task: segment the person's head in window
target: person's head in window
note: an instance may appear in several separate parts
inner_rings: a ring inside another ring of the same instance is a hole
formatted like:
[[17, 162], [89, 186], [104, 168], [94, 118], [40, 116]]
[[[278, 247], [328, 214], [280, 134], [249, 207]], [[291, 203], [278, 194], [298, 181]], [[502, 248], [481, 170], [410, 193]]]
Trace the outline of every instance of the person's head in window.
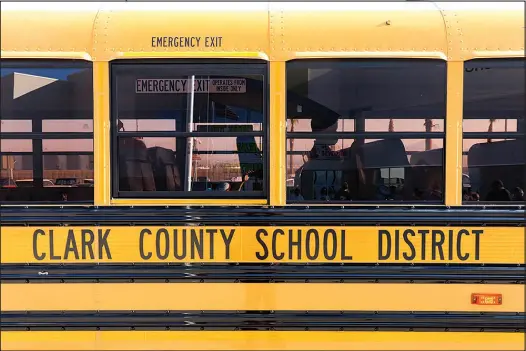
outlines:
[[351, 199], [350, 195], [349, 186], [347, 182], [344, 182], [341, 187], [336, 196], [336, 199], [342, 201]]
[[512, 200], [515, 201], [523, 201], [525, 200], [524, 195], [524, 190], [519, 187], [515, 187], [512, 191], [511, 196], [512, 194]]
[[470, 195], [469, 200], [474, 201], [480, 201], [480, 195], [476, 192], [471, 194]]
[[503, 182], [500, 180], [495, 180], [491, 185], [491, 189], [489, 193], [488, 193], [486, 197], [486, 201], [511, 201], [511, 195], [509, 191], [505, 188]]
[[230, 184], [226, 182], [221, 182], [223, 183], [218, 184], [216, 190], [219, 191], [229, 191], [230, 189]]
[[495, 180], [491, 185], [491, 189], [495, 191], [498, 191], [504, 189], [504, 185], [502, 181], [500, 180]]

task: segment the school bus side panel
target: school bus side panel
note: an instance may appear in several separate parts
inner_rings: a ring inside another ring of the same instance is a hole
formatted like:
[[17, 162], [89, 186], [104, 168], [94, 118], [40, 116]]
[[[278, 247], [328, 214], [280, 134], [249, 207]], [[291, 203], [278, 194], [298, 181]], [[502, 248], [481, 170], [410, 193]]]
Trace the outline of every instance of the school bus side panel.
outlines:
[[97, 59], [106, 60], [125, 58], [181, 57], [188, 52], [190, 57], [199, 57], [200, 52], [203, 58], [233, 57], [232, 53], [238, 53], [240, 58], [245, 53], [259, 53], [261, 58], [265, 58], [268, 53], [269, 34], [268, 27], [268, 4], [263, 2], [240, 4], [211, 3], [206, 5], [199, 3], [159, 3], [154, 7], [146, 3], [130, 3], [114, 4], [101, 11], [97, 34], [105, 40], [98, 42]]
[[277, 3], [272, 5], [276, 12], [281, 14], [282, 22], [276, 40], [276, 58], [285, 60], [304, 57], [329, 57], [328, 52], [333, 58], [342, 57], [409, 57], [446, 58], [447, 44], [443, 19], [436, 7], [430, 3], [401, 3], [395, 2], [380, 5], [371, 3], [306, 3], [299, 7], [292, 3]]
[[299, 332], [257, 331], [230, 331], [226, 332], [204, 331], [183, 332], [171, 331], [72, 331], [68, 332], [44, 331], [22, 332], [2, 333], [2, 348], [6, 350], [117, 350], [213, 350], [381, 350], [524, 350], [524, 334], [466, 332], [450, 333], [431, 332], [344, 332], [334, 331], [330, 332], [320, 331]]
[[524, 16], [525, 6], [524, 2], [495, 2], [461, 3], [450, 2], [436, 4], [443, 12], [446, 23], [450, 29], [449, 35], [460, 49], [458, 56], [459, 60], [465, 61], [478, 58], [519, 57], [524, 57]]
[[90, 59], [92, 52], [93, 26], [98, 10], [99, 5], [94, 3], [80, 3], [76, 4], [58, 3], [54, 5], [47, 3], [35, 3], [31, 5], [31, 9], [27, 10], [27, 4], [22, 8], [23, 3], [3, 3], [1, 14], [1, 44], [2, 58], [47, 58]]

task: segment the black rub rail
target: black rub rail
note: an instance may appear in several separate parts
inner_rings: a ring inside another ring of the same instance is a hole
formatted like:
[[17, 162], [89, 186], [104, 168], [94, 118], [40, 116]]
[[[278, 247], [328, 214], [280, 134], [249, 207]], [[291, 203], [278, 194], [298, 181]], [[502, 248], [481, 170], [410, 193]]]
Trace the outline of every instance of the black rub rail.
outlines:
[[1, 312], [1, 330], [26, 330], [73, 329], [77, 330], [96, 329], [118, 329], [123, 330], [138, 329], [147, 330], [166, 329], [193, 330], [383, 330], [402, 330], [425, 331], [431, 330], [525, 332], [524, 313], [465, 313], [423, 312], [376, 312], [372, 311], [360, 312], [337, 311], [321, 312], [293, 311], [214, 311], [207, 312], [186, 311], [146, 311], [142, 312], [124, 311], [99, 312], [93, 311], [55, 312], [30, 312], [17, 311], [13, 312]]
[[160, 280], [170, 282], [211, 282], [215, 281], [230, 282], [374, 282], [382, 283], [395, 282], [426, 283], [492, 283], [525, 284], [525, 266], [453, 264], [442, 265], [436, 264], [417, 265], [405, 264], [254, 264], [200, 264], [40, 264], [19, 265], [15, 264], [4, 264], [0, 266], [0, 279], [4, 283], [24, 281], [28, 282], [49, 282], [58, 280], [69, 283], [92, 281], [96, 282], [109, 280], [122, 281]]
[[282, 208], [264, 207], [241, 207], [237, 206], [211, 207], [61, 207], [54, 208], [28, 207], [14, 207], [2, 206], [2, 213], [0, 217], [0, 226], [13, 225], [152, 225], [248, 225], [252, 226], [271, 225], [348, 225], [352, 226], [395, 225], [434, 225], [477, 226], [481, 225], [496, 226], [524, 226], [525, 218], [525, 210], [522, 204], [504, 208], [466, 207], [449, 208], [444, 206], [434, 207], [418, 207], [414, 206], [398, 207], [365, 206], [361, 207], [341, 206], [320, 207], [298, 206]]

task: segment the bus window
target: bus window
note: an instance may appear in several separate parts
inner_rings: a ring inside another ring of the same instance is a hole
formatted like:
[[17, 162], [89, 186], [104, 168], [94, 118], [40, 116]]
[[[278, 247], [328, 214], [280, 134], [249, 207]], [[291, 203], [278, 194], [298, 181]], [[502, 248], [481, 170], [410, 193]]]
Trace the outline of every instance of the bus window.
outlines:
[[446, 66], [443, 61], [433, 60], [295, 60], [287, 63], [287, 187], [289, 202], [311, 202], [380, 201], [443, 202], [444, 160], [443, 148], [446, 100]]
[[79, 184], [83, 178], [93, 178], [93, 77], [91, 63], [82, 61], [38, 61], [3, 60], [0, 72], [1, 85], [0, 146], [0, 179], [8, 179], [7, 186], [0, 187], [0, 202], [93, 202], [93, 188], [82, 188], [74, 186], [65, 187], [57, 184], [58, 179], [68, 178]]
[[[114, 193], [116, 197], [178, 198], [199, 197], [227, 197], [264, 198], [266, 173], [263, 166], [265, 162], [266, 124], [266, 64], [193, 64], [133, 64], [116, 62], [112, 64], [114, 99], [113, 104], [114, 146]], [[191, 88], [192, 78], [194, 83], [193, 94]]]
[[479, 201], [486, 203], [504, 203], [523, 202], [526, 185], [526, 161], [524, 136], [526, 131], [525, 114], [525, 66], [523, 59], [486, 59], [466, 61], [464, 72], [463, 145], [463, 173], [469, 177], [470, 188], [463, 189], [463, 202], [468, 203]]

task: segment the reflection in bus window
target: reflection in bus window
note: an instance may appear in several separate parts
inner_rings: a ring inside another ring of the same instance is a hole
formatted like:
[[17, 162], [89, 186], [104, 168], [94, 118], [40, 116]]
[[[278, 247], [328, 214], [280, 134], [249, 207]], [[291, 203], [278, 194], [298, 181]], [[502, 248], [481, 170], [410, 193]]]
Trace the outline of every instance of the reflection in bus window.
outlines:
[[[145, 64], [132, 66], [115, 64], [116, 113], [114, 121], [116, 128], [116, 143], [118, 150], [114, 164], [118, 171], [117, 196], [126, 197], [175, 197], [202, 196], [206, 197], [242, 195], [262, 198], [264, 189], [264, 145], [265, 87], [263, 70], [256, 70], [262, 74], [227, 74], [227, 68], [222, 75], [204, 75], [203, 71], [215, 71], [211, 65], [202, 65], [197, 71], [196, 66]], [[193, 95], [191, 90], [192, 77], [194, 84]]]
[[[93, 96], [91, 63], [85, 62], [57, 61], [34, 61], [3, 60], [0, 72], [1, 87], [0, 144], [0, 202], [93, 202], [93, 187], [78, 187], [82, 179], [93, 179]], [[59, 179], [70, 179], [67, 185]], [[36, 133], [32, 138], [28, 138], [27, 133]]]
[[287, 180], [288, 201], [330, 202], [339, 201], [420, 201], [443, 202], [444, 160], [443, 144], [445, 121], [445, 84], [446, 70], [444, 62], [432, 60], [304, 60], [287, 62]]
[[463, 172], [470, 182], [464, 182], [462, 197], [464, 202], [478, 201], [496, 203], [523, 202], [526, 185], [526, 161], [524, 136], [526, 131], [525, 114], [525, 69], [523, 59], [494, 59], [490, 60], [472, 60], [465, 63], [464, 83], [463, 148]]

